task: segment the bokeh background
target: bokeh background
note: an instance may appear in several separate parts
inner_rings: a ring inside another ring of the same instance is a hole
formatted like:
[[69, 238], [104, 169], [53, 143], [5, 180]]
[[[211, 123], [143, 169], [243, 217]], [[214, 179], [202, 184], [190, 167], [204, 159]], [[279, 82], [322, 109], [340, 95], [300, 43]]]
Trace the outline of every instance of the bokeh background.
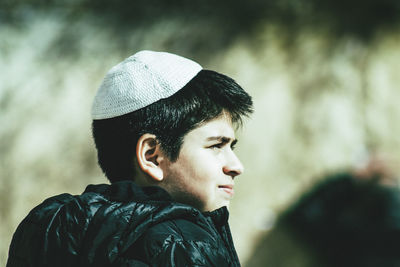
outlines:
[[141, 49], [161, 50], [179, 54], [200, 62], [205, 68], [217, 70], [232, 77], [252, 95], [255, 103], [255, 114], [237, 134], [240, 140], [237, 150], [246, 170], [236, 181], [236, 194], [230, 208], [232, 230], [237, 250], [244, 266], [251, 254], [257, 238], [273, 228], [276, 217], [300, 194], [326, 173], [361, 166], [371, 155], [382, 154], [389, 158], [395, 171], [399, 171], [400, 127], [400, 2], [396, 0], [256, 0], [252, 1], [226, 0], [168, 0], [111, 1], [69, 0], [2, 0], [0, 4], [0, 266], [5, 264], [9, 244], [13, 233], [18, 224], [31, 209], [49, 196], [66, 192], [79, 195], [88, 183], [107, 183], [97, 164], [95, 151], [91, 137], [90, 114], [91, 101], [105, 73], [114, 65]]

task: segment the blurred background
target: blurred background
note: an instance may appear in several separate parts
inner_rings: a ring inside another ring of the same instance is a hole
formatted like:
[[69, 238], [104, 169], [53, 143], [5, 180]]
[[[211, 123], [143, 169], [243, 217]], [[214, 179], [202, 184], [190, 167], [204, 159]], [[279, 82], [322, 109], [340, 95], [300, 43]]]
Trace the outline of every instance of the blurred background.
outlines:
[[137, 51], [144, 49], [169, 51], [198, 61], [204, 68], [216, 70], [232, 77], [252, 95], [255, 103], [255, 114], [237, 134], [239, 141], [237, 151], [245, 167], [245, 173], [236, 180], [236, 194], [230, 208], [230, 221], [237, 250], [244, 267], [250, 257], [259, 236], [267, 234], [273, 228], [277, 216], [305, 190], [313, 185], [325, 173], [360, 167], [373, 155], [384, 155], [398, 174], [399, 169], [400, 129], [400, 2], [396, 0], [255, 0], [251, 1], [227, 0], [163, 0], [116, 1], [64, 0], [1, 0], [0, 8], [0, 265], [4, 265], [12, 235], [18, 224], [32, 208], [49, 196], [66, 192], [79, 195], [88, 183], [107, 183], [97, 164], [94, 146], [91, 138], [90, 111], [92, 99], [103, 77], [111, 67]]

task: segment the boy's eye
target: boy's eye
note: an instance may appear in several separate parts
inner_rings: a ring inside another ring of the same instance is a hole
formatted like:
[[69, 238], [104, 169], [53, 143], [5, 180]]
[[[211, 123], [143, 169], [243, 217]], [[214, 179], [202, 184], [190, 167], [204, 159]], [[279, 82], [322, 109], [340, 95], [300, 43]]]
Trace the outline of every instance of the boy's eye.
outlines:
[[214, 148], [214, 149], [218, 148], [218, 149], [223, 147], [223, 143], [218, 143], [216, 144], [215, 144], [211, 146], [210, 147], [210, 148]]

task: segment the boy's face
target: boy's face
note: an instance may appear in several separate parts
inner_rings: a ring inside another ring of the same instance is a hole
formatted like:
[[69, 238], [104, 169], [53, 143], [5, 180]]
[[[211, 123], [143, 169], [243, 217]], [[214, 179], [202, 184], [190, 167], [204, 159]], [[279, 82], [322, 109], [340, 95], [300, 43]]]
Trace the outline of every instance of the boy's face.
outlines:
[[233, 151], [233, 147], [236, 141], [231, 121], [227, 116], [222, 115], [214, 119], [189, 132], [184, 138], [178, 159], [174, 162], [166, 161], [164, 168], [164, 187], [176, 201], [190, 205], [202, 211], [211, 211], [228, 205], [234, 193], [234, 177], [243, 172], [243, 166]]

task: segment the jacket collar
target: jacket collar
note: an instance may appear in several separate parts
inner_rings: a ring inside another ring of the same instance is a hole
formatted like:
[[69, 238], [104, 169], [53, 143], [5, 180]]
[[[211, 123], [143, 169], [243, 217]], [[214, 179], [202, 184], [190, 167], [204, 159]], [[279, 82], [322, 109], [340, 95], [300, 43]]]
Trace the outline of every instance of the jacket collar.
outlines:
[[[173, 201], [170, 195], [165, 190], [160, 187], [156, 186], [140, 187], [135, 182], [131, 181], [121, 181], [110, 184], [88, 185], [83, 193], [96, 193], [100, 194], [104, 196], [108, 199], [114, 201], [122, 202], [137, 201]], [[209, 212], [204, 212], [203, 214], [206, 218], [210, 218], [216, 226], [220, 226], [224, 225], [228, 222], [229, 214], [227, 207], [224, 206], [216, 210]], [[195, 211], [194, 207], [186, 206], [191, 209], [194, 216], [196, 217]], [[181, 208], [185, 206], [183, 203], [178, 206]]]
[[229, 212], [226, 206], [225, 206], [210, 212], [203, 212], [204, 216], [211, 218], [211, 219], [216, 226], [220, 226], [225, 225], [228, 221], [229, 216]]

